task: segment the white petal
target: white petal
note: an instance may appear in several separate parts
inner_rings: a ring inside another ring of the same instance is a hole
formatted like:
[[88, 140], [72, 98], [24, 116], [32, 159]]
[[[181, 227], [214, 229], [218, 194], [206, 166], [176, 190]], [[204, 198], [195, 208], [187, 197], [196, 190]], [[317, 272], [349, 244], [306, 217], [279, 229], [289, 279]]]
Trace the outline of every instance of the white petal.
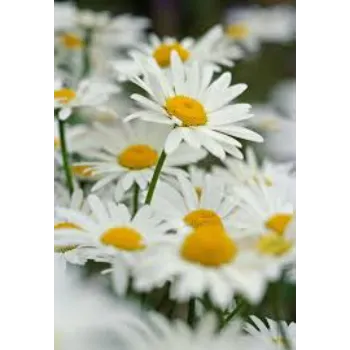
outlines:
[[182, 136], [181, 127], [178, 127], [171, 131], [166, 140], [165, 144], [164, 149], [167, 154], [171, 154], [173, 152], [177, 149], [179, 145], [182, 140]]

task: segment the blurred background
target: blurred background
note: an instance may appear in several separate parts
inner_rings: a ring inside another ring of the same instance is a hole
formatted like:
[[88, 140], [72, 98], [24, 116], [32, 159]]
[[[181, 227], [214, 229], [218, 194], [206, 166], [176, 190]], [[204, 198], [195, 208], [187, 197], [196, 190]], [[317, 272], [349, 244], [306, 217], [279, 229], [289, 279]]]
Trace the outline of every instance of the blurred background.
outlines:
[[[96, 11], [108, 11], [115, 15], [126, 13], [147, 17], [151, 19], [154, 31], [160, 36], [169, 35], [180, 38], [187, 35], [197, 37], [203, 34], [209, 28], [218, 23], [223, 23], [228, 13], [232, 8], [257, 5], [264, 6], [269, 6], [285, 4], [295, 6], [295, 0], [178, 0], [75, 0], [77, 6], [84, 9], [90, 9]], [[244, 97], [251, 102], [265, 102], [272, 87], [282, 80], [295, 78], [295, 41], [283, 43], [264, 43], [260, 50], [238, 63], [234, 69], [235, 80], [239, 82], [246, 82], [249, 88]], [[55, 2], [65, 2], [56, 0]]]

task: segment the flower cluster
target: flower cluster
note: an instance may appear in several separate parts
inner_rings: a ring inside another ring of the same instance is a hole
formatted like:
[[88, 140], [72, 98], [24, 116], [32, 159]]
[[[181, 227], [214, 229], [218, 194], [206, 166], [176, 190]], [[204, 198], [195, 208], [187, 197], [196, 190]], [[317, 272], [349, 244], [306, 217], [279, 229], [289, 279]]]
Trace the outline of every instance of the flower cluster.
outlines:
[[[291, 11], [283, 8], [245, 10], [228, 26], [216, 25], [196, 40], [188, 37], [181, 40], [144, 33], [152, 25], [148, 19], [125, 15], [113, 17], [109, 14], [80, 10], [68, 2], [55, 5], [55, 75], [54, 98], [55, 132], [55, 207], [54, 240], [55, 262], [55, 349], [206, 349], [295, 349], [295, 323], [287, 324], [279, 312], [265, 319], [252, 315], [266, 298], [275, 291], [272, 310], [278, 310], [283, 285], [295, 283], [295, 157], [282, 157], [283, 162], [260, 157], [266, 137], [269, 149], [278, 153], [280, 146], [272, 139], [275, 130], [266, 126], [282, 121], [279, 108], [259, 117], [258, 107], [242, 101], [248, 85], [234, 81], [231, 69], [237, 60], [242, 60], [263, 41], [284, 41], [292, 38]], [[284, 85], [284, 92], [270, 97], [290, 112], [290, 96], [293, 86]], [[93, 268], [98, 274], [86, 282], [76, 270]], [[271, 25], [263, 32], [259, 32], [261, 20]], [[278, 23], [279, 37], [273, 29], [273, 21]], [[137, 92], [128, 93], [130, 82]], [[111, 285], [114, 293], [107, 293]]]

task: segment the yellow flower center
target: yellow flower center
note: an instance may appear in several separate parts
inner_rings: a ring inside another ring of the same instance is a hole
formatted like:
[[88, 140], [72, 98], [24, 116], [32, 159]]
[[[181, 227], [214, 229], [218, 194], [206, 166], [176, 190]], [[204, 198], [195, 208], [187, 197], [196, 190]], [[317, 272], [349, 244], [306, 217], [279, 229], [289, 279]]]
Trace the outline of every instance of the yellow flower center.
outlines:
[[284, 238], [284, 237], [274, 233], [264, 235], [258, 240], [257, 247], [260, 252], [260, 253], [269, 255], [278, 256], [284, 255], [286, 253], [290, 250], [292, 246], [292, 242]]
[[[69, 222], [61, 222], [56, 224], [55, 223], [54, 228], [55, 230], [64, 229], [74, 229], [81, 230], [83, 229], [79, 226], [73, 223]], [[79, 246], [75, 245], [67, 245], [63, 246], [57, 245], [55, 246], [54, 247], [54, 252], [59, 253], [65, 253], [72, 250], [76, 249]]]
[[228, 27], [227, 30], [227, 34], [232, 38], [238, 40], [242, 40], [246, 38], [249, 34], [249, 29], [247, 25], [243, 23], [236, 23], [238, 24], [233, 24]]
[[174, 116], [182, 122], [184, 126], [199, 126], [207, 124], [207, 116], [204, 108], [202, 104], [196, 100], [190, 97], [179, 95], [175, 96], [167, 99], [164, 107], [170, 115]]
[[144, 244], [142, 242], [142, 236], [135, 230], [131, 228], [125, 227], [114, 227], [109, 229], [103, 233], [100, 239], [103, 244], [112, 246], [116, 248], [124, 250], [131, 251], [141, 250], [145, 248]]
[[54, 228], [55, 230], [60, 229], [74, 229], [81, 230], [83, 229], [79, 226], [73, 223], [69, 222], [61, 222], [56, 224], [55, 223]]
[[57, 253], [65, 253], [73, 250], [77, 248], [79, 246], [77, 245], [69, 245], [65, 246], [55, 246], [54, 248], [54, 252]]
[[55, 90], [54, 93], [54, 99], [64, 104], [68, 104], [70, 102], [74, 99], [75, 99], [76, 95], [75, 91], [73, 89], [65, 88], [61, 88], [63, 89]]
[[121, 152], [118, 157], [118, 163], [122, 166], [134, 170], [138, 170], [148, 168], [154, 166], [157, 162], [158, 158], [158, 154], [156, 150], [147, 145], [141, 144], [137, 145], [133, 145], [128, 147]]
[[93, 170], [90, 166], [82, 165], [73, 165], [72, 167], [72, 171], [74, 175], [81, 177], [92, 177], [94, 174]]
[[282, 337], [275, 337], [271, 339], [273, 340], [273, 342], [279, 345], [286, 345], [285, 339]]
[[187, 236], [184, 241], [181, 248], [181, 256], [188, 261], [210, 267], [216, 267], [228, 263], [234, 259], [237, 253], [237, 247], [235, 243], [226, 233], [221, 226], [215, 225], [214, 226], [206, 225], [195, 229], [192, 233]]
[[170, 61], [171, 53], [173, 50], [177, 52], [182, 61], [184, 62], [189, 58], [190, 54], [190, 52], [184, 48], [177, 41], [176, 43], [170, 44], [162, 44], [157, 48], [154, 50], [153, 55], [154, 58], [157, 62], [160, 67], [164, 68], [169, 66], [170, 65]]
[[223, 226], [220, 218], [214, 211], [205, 209], [199, 209], [194, 211], [193, 211], [186, 215], [183, 219], [184, 222], [195, 229], [200, 227], [203, 226], [209, 225], [214, 226], [219, 226], [222, 230]]
[[54, 140], [54, 149], [56, 150], [60, 148], [60, 139], [57, 137], [55, 137]]
[[84, 43], [82, 39], [78, 36], [72, 33], [66, 33], [62, 35], [60, 39], [63, 46], [69, 49], [79, 49], [83, 47], [84, 45]]
[[292, 219], [292, 214], [279, 213], [270, 217], [265, 223], [266, 228], [267, 228], [282, 236], [284, 233], [286, 228], [291, 221]]
[[195, 190], [197, 194], [199, 200], [200, 198], [201, 200], [202, 192], [202, 188], [198, 186], [194, 188], [196, 189]]

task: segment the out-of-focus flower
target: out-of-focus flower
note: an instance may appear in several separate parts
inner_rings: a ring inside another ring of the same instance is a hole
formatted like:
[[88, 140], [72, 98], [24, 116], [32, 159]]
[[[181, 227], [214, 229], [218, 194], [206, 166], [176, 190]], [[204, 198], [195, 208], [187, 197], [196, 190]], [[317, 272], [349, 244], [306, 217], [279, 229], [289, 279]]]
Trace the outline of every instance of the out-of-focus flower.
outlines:
[[[280, 332], [277, 322], [270, 319], [266, 319], [268, 326], [265, 325], [258, 317], [254, 316], [249, 316], [253, 324], [246, 323], [245, 330], [250, 334], [249, 341], [249, 349], [254, 350], [282, 350], [286, 349], [285, 341]], [[296, 326], [293, 322], [288, 325], [285, 321], [281, 321], [287, 338], [291, 347], [291, 350], [296, 350]]]
[[284, 162], [288, 161], [295, 162], [296, 158], [296, 87], [295, 80], [288, 80], [276, 85], [272, 91], [269, 105], [263, 105], [253, 106], [253, 112], [255, 116], [248, 123], [251, 127], [255, 128], [264, 135], [264, 142], [259, 148], [259, 152], [265, 154], [275, 161]]
[[227, 72], [219, 76], [215, 81], [211, 83], [214, 72], [212, 68], [201, 68], [196, 61], [189, 67], [184, 65], [179, 55], [174, 50], [171, 54], [171, 74], [165, 74], [154, 61], [150, 61], [143, 65], [143, 79], [135, 77], [131, 80], [149, 94], [148, 98], [135, 93], [131, 97], [143, 108], [124, 119], [128, 121], [137, 118], [151, 122], [171, 125], [175, 128], [170, 132], [165, 143], [165, 152], [169, 154], [175, 151], [183, 140], [192, 147], [197, 148], [203, 147], [215, 156], [221, 159], [225, 159], [225, 152], [239, 158], [243, 157], [239, 149], [242, 144], [233, 137], [250, 140], [256, 142], [262, 142], [262, 137], [256, 133], [235, 123], [251, 118], [250, 104], [232, 104], [230, 103], [248, 87], [244, 84], [230, 85], [232, 79], [231, 74]]
[[92, 78], [90, 79], [85, 79], [79, 82], [77, 88], [71, 87], [66, 87], [61, 80], [55, 80], [54, 97], [54, 108], [58, 110], [58, 118], [65, 121], [72, 113], [73, 108], [82, 107], [93, 107], [98, 106], [106, 102], [111, 95], [119, 92], [119, 88], [115, 85], [109, 83], [99, 79]]
[[[221, 26], [217, 25], [212, 28], [196, 41], [192, 37], [187, 37], [179, 41], [175, 38], [170, 37], [160, 38], [154, 34], [150, 35], [148, 44], [139, 44], [138, 50], [134, 50], [130, 53], [132, 57], [136, 57], [141, 61], [153, 58], [160, 68], [165, 69], [169, 69], [171, 65], [171, 52], [176, 51], [183, 63], [189, 63], [196, 61], [205, 66], [209, 66], [219, 72], [221, 69], [220, 65], [232, 67], [235, 60], [242, 58], [243, 54], [241, 50], [233, 43], [225, 42], [222, 40], [224, 36], [223, 30]], [[142, 69], [132, 58], [125, 60], [117, 60], [112, 63], [119, 79], [123, 80], [142, 73]]]
[[281, 5], [282, 6], [266, 7], [261, 7], [255, 6], [239, 8], [233, 8], [228, 11], [225, 19], [227, 36], [235, 41], [240, 43], [249, 51], [255, 52], [259, 49], [262, 42], [273, 42], [280, 43], [292, 40], [295, 36], [295, 11], [294, 7]]

